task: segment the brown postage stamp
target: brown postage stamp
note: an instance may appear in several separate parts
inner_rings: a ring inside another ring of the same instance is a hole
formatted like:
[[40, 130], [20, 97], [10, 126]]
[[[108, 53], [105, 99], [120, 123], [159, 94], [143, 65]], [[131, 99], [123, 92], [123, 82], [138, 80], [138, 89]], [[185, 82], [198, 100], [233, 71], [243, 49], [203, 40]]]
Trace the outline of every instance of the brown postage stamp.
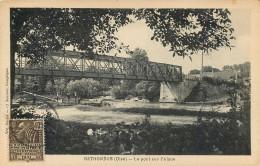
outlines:
[[41, 161], [43, 160], [44, 148], [44, 124], [43, 119], [11, 119], [9, 122], [10, 126], [9, 139], [9, 156], [10, 161], [22, 161], [20, 160], [29, 161]]

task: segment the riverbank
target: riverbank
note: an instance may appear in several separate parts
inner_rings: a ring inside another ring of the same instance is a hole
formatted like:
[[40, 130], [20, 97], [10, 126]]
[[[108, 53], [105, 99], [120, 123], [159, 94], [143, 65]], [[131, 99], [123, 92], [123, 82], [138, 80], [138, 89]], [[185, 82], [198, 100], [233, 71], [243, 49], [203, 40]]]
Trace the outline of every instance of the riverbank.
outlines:
[[55, 106], [52, 108], [48, 108], [43, 105], [37, 106], [35, 108], [37, 114], [41, 115], [46, 113], [46, 109], [53, 110], [53, 114], [57, 114], [58, 117], [62, 120], [73, 122], [85, 123], [102, 124], [111, 124], [120, 123], [123, 121], [127, 123], [132, 123], [138, 121], [140, 121], [147, 115], [151, 116], [151, 121], [154, 122], [163, 124], [168, 123], [176, 124], [177, 125], [192, 124], [196, 121], [198, 116], [205, 117], [209, 116], [212, 117], [226, 117], [229, 107], [222, 105], [213, 105], [215, 106], [208, 105], [204, 106], [196, 105], [176, 104], [172, 103], [148, 103], [128, 102], [122, 101], [116, 100], [118, 101], [110, 101], [109, 105], [99, 107], [95, 106], [85, 105], [80, 104], [71, 106]]

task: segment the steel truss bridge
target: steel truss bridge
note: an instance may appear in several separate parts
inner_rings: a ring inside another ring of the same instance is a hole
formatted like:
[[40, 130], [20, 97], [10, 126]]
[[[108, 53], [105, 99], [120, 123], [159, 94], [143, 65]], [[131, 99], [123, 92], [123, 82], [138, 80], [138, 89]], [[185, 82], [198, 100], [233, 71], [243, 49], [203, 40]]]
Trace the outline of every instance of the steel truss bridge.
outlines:
[[46, 55], [44, 60], [36, 64], [29, 63], [29, 59], [22, 56], [16, 57], [15, 66], [15, 75], [50, 76], [69, 77], [92, 78], [102, 78], [119, 79], [138, 80], [157, 81], [178, 82], [182, 81], [182, 67], [174, 65], [153, 62], [145, 60], [138, 60], [130, 58], [124, 58], [112, 56], [102, 55], [94, 55], [90, 56], [86, 54], [81, 52], [71, 51], [58, 51], [56, 52], [51, 52]]

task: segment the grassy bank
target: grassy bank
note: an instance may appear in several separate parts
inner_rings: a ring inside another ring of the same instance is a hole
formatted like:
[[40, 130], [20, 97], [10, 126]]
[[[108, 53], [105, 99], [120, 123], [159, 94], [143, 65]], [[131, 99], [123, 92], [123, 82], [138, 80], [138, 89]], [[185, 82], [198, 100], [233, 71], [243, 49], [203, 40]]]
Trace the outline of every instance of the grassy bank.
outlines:
[[124, 122], [112, 125], [85, 124], [72, 122], [67, 122], [53, 119], [49, 119], [46, 121], [46, 140], [46, 154], [87, 154], [116, 155], [121, 154], [125, 155], [129, 154], [134, 155], [221, 155], [225, 154], [242, 155], [246, 155], [250, 154], [250, 139], [245, 130], [236, 123], [231, 123], [228, 121], [222, 123], [212, 120], [205, 121], [196, 123], [192, 125], [177, 126], [170, 124], [158, 125], [149, 121], [149, 116], [146, 116], [142, 122], [126, 125]]

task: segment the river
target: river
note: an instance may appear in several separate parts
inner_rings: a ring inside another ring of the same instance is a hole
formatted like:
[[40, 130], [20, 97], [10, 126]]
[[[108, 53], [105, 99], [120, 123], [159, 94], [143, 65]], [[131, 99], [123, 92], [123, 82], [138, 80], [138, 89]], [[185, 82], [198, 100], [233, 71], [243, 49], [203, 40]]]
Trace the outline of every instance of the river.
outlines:
[[[60, 119], [65, 121], [85, 123], [100, 124], [114, 124], [119, 123], [123, 121], [129, 124], [135, 122], [140, 122], [146, 117], [142, 114], [134, 113], [119, 112], [111, 111], [106, 111], [97, 109], [97, 111], [93, 110], [87, 111], [83, 111], [78, 109], [74, 106], [68, 106], [66, 107], [58, 107], [56, 110], [58, 115]], [[202, 109], [204, 111], [209, 111], [213, 109], [219, 109], [219, 112], [226, 112], [230, 108], [222, 105], [211, 106], [191, 105], [184, 104], [164, 103], [153, 103], [123, 102], [114, 101], [111, 107], [118, 108], [127, 108], [131, 107], [140, 108], [155, 108], [162, 109], [167, 108], [184, 109], [193, 111]], [[197, 121], [197, 116], [186, 116], [166, 115], [168, 116], [162, 115], [151, 115], [150, 120], [156, 123], [170, 123], [178, 125], [191, 124]], [[46, 110], [42, 109], [35, 109], [37, 113], [41, 115]]]

